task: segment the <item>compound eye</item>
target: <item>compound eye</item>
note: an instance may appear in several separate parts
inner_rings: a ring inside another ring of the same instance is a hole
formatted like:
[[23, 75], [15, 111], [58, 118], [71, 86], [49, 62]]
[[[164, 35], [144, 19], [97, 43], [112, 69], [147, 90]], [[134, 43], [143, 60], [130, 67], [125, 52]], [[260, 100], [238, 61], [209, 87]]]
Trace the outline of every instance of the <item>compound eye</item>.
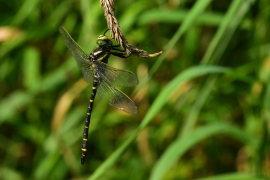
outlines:
[[97, 40], [97, 45], [102, 46], [106, 45], [106, 41], [102, 40]]

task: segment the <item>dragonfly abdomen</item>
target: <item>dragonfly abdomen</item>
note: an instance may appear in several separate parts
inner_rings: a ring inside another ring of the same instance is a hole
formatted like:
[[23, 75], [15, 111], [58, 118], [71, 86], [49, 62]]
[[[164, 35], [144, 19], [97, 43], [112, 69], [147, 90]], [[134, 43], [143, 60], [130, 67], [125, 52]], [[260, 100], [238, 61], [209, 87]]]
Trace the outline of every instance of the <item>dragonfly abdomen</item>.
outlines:
[[96, 95], [98, 84], [98, 78], [96, 74], [94, 77], [92, 91], [90, 95], [90, 98], [87, 110], [86, 118], [84, 128], [82, 141], [82, 145], [81, 150], [82, 150], [81, 155], [81, 164], [84, 164], [87, 151], [88, 132], [89, 127], [90, 123], [90, 120], [93, 107], [94, 101]]

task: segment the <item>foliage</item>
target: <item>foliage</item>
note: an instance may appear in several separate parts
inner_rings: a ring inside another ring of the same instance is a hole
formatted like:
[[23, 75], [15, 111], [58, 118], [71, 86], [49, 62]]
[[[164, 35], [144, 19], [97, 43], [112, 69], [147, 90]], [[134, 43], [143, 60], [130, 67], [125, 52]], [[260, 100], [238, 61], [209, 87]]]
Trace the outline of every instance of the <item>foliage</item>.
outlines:
[[137, 45], [151, 54], [163, 50], [163, 54], [159, 58], [149, 59], [141, 59], [135, 56], [128, 59], [110, 57], [109, 64], [114, 67], [130, 70], [137, 74], [140, 82], [137, 87], [120, 89], [134, 100], [139, 110], [139, 115], [135, 116], [127, 114], [112, 108], [98, 97], [95, 101], [89, 135], [89, 150], [85, 165], [80, 165], [80, 152], [82, 132], [91, 86], [83, 81], [78, 66], [68, 50], [58, 30], [62, 24], [83, 49], [90, 53], [95, 46], [96, 38], [108, 28], [99, 1], [89, 0], [74, 1], [70, 0], [62, 1], [19, 0], [1, 2], [0, 10], [0, 80], [1, 84], [0, 101], [0, 179], [181, 179], [219, 180], [224, 179], [270, 179], [270, 140], [269, 136], [270, 114], [270, 4], [268, 0], [249, 0], [219, 1], [201, 0], [195, 1], [187, 0], [153, 1], [137, 0], [115, 1], [116, 14], [126, 39], [132, 44]]

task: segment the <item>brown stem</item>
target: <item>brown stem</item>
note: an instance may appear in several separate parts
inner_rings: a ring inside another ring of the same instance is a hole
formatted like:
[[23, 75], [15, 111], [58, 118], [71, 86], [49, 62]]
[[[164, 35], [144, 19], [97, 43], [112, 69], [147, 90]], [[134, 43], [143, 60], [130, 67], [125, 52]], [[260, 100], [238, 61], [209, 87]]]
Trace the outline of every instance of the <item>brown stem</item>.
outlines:
[[149, 54], [144, 50], [140, 49], [128, 43], [124, 36], [117, 20], [115, 16], [114, 9], [114, 0], [100, 0], [100, 3], [101, 5], [104, 9], [104, 14], [107, 21], [108, 26], [111, 31], [111, 35], [126, 51], [128, 55], [131, 54], [133, 54], [139, 57], [144, 58], [152, 58], [157, 56], [161, 54], [163, 52], [161, 51], [153, 54]]

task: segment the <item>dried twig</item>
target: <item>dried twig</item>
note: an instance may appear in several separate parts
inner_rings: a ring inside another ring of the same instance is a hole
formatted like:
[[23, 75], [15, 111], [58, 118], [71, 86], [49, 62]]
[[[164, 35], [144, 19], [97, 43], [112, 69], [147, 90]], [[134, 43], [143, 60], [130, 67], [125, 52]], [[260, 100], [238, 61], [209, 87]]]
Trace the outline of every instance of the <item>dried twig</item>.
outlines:
[[115, 16], [114, 9], [114, 0], [100, 0], [100, 3], [101, 5], [104, 9], [104, 14], [106, 18], [108, 26], [111, 31], [111, 35], [126, 51], [128, 55], [133, 54], [143, 58], [152, 58], [157, 56], [161, 54], [163, 52], [161, 51], [153, 54], [149, 54], [145, 51], [129, 44], [125, 38], [124, 37], [121, 29], [117, 20]]

